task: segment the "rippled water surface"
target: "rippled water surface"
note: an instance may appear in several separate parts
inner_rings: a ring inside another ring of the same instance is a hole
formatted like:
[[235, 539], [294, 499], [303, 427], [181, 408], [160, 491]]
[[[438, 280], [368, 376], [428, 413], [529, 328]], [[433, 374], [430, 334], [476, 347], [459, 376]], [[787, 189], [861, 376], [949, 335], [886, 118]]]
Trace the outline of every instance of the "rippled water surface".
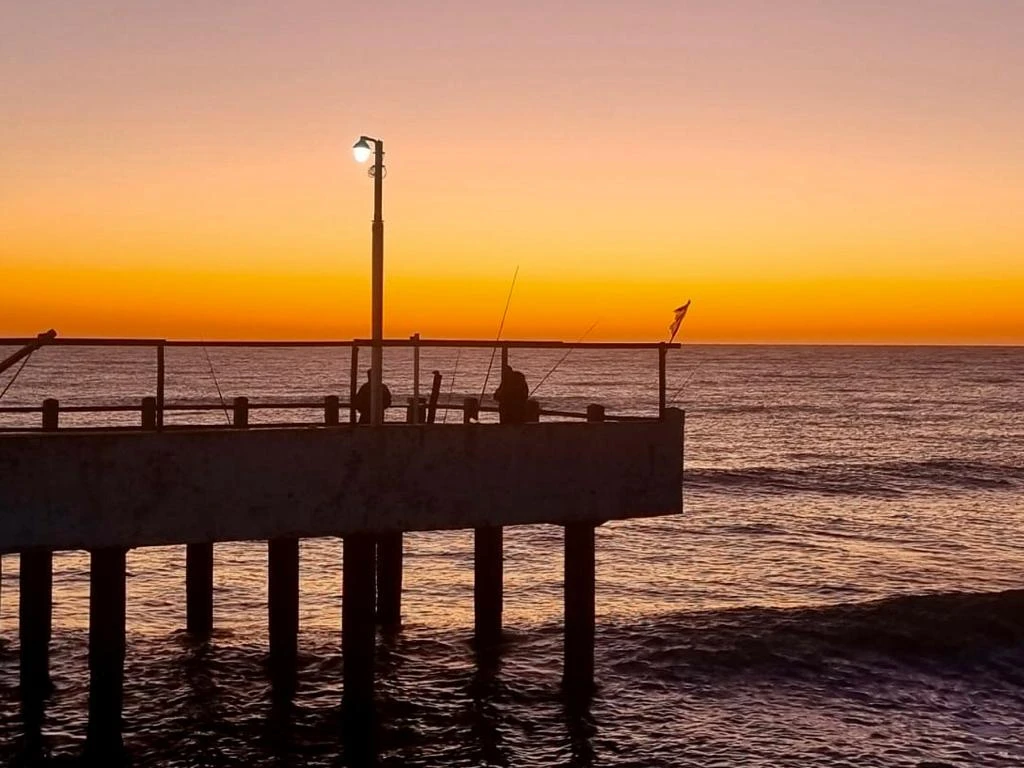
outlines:
[[[669, 357], [669, 389], [687, 413], [683, 516], [608, 524], [598, 531], [598, 691], [588, 708], [569, 702], [561, 695], [561, 529], [530, 526], [506, 531], [506, 643], [497, 666], [479, 668], [469, 642], [472, 620], [472, 537], [464, 532], [407, 535], [403, 631], [379, 642], [379, 761], [384, 765], [613, 766], [1024, 766], [1024, 547], [1024, 413], [1020, 406], [1024, 353], [1021, 348], [691, 347]], [[358, 763], [342, 736], [340, 648], [341, 542], [325, 538], [303, 542], [299, 685], [292, 700], [275, 700], [266, 671], [265, 543], [234, 543], [216, 547], [214, 637], [198, 645], [184, 634], [183, 548], [151, 548], [129, 552], [125, 741], [135, 765], [333, 765]], [[318, 400], [332, 391], [347, 399], [348, 351], [209, 349], [168, 351], [168, 402], [207, 404], [245, 394], [253, 401]], [[53, 682], [43, 725], [46, 761], [61, 765], [82, 752], [87, 706], [87, 555], [67, 552], [55, 556]], [[155, 372], [151, 351], [50, 348], [35, 354], [0, 405], [36, 405], [47, 396], [63, 404], [134, 403], [152, 392]], [[612, 413], [652, 413], [657, 406], [655, 353], [573, 352], [536, 394], [546, 407], [575, 411], [599, 401]], [[18, 692], [18, 557], [5, 555], [0, 613], [0, 758], [14, 762], [22, 752], [23, 731]], [[423, 355], [424, 390], [434, 367], [444, 373], [443, 398], [479, 395], [489, 355], [433, 349]], [[409, 356], [394, 351], [386, 357], [386, 379], [400, 402], [411, 392]], [[562, 354], [513, 352], [513, 363], [537, 383]], [[316, 420], [315, 410], [253, 412], [260, 419]], [[174, 413], [170, 423], [224, 420], [222, 411]], [[33, 425], [38, 415], [0, 414], [3, 426]], [[64, 425], [94, 423], [98, 416], [61, 415]], [[134, 414], [113, 414], [104, 423], [134, 423]]]

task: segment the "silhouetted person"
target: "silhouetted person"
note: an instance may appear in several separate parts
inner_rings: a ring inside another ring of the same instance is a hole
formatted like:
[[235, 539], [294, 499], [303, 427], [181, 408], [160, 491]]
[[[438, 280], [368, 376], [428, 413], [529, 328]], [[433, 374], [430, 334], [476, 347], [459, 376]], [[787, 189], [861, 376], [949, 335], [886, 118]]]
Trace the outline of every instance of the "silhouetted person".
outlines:
[[499, 410], [499, 421], [503, 424], [520, 424], [526, 422], [527, 414], [527, 402], [529, 398], [529, 390], [524, 374], [508, 365], [503, 365], [500, 384], [494, 394]]
[[[358, 424], [367, 424], [371, 423], [371, 371], [367, 369], [367, 380], [359, 389], [356, 394], [353, 404], [359, 415]], [[382, 402], [382, 407], [386, 410], [392, 404], [392, 396], [387, 386], [382, 382], [381, 386]]]

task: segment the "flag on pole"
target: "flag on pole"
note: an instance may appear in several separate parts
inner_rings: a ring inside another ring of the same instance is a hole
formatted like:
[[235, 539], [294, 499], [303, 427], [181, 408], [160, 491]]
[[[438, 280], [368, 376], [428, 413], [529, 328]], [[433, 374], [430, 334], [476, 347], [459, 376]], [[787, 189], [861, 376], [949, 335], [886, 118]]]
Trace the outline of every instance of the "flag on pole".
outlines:
[[673, 341], [690, 306], [692, 300], [688, 300], [686, 303], [676, 308], [673, 322], [669, 325], [669, 330], [671, 334], [670, 339], [670, 343]]

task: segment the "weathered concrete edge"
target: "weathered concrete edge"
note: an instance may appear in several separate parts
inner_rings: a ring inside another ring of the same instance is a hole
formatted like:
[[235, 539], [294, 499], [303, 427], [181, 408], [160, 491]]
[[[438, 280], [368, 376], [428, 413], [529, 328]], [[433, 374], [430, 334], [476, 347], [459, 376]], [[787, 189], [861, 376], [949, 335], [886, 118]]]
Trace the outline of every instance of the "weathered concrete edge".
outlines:
[[205, 431], [156, 433], [64, 433], [0, 436], [0, 552], [39, 547], [66, 549], [265, 539], [282, 536], [317, 537], [363, 532], [438, 530], [497, 525], [599, 521], [681, 513], [683, 412], [672, 409], [659, 422], [545, 423], [513, 427], [492, 425], [444, 425]]

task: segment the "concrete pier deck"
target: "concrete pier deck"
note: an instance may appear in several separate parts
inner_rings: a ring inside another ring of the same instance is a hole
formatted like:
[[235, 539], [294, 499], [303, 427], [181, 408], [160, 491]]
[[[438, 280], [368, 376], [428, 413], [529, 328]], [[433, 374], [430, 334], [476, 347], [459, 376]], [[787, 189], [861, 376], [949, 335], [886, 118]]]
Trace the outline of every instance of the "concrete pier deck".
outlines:
[[682, 413], [669, 408], [663, 419], [641, 422], [540, 423], [510, 426], [487, 424], [409, 425], [207, 430], [162, 432], [0, 434], [0, 551], [86, 549], [412, 531], [607, 520], [670, 514], [681, 512]]

